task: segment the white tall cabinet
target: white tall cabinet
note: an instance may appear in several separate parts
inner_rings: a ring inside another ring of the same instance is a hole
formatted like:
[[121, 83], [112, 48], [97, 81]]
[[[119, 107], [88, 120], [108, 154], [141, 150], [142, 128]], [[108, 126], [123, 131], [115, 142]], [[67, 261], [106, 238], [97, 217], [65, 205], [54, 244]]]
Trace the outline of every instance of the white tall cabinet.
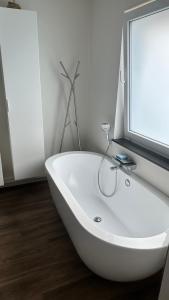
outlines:
[[10, 141], [14, 178], [16, 180], [26, 179], [36, 177], [40, 177], [44, 175], [44, 142], [43, 125], [42, 112], [41, 91], [40, 76], [39, 53], [38, 39], [37, 22], [37, 16], [35, 12], [22, 10], [18, 10], [6, 8], [0, 8], [0, 51], [4, 81], [5, 95], [5, 99], [7, 106], [9, 127]]

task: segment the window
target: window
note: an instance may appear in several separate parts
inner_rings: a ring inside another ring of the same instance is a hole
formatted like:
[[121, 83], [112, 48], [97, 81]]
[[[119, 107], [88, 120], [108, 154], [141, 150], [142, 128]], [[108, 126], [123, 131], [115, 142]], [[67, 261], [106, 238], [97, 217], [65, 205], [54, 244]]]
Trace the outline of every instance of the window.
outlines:
[[126, 122], [125, 123], [125, 134], [127, 138], [147, 148], [169, 156], [169, 7], [165, 8], [162, 4], [166, 1], [155, 1], [154, 3], [147, 5], [128, 14], [125, 23], [126, 24], [124, 32], [125, 56], [125, 65], [127, 81], [125, 87]]

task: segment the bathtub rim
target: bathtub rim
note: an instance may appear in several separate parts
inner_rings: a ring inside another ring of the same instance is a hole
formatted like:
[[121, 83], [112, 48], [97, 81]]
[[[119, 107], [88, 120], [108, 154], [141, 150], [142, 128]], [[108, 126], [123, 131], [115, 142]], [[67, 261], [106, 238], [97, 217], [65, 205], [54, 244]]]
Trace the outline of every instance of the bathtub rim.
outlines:
[[[68, 151], [70, 152], [65, 152], [54, 155], [50, 157], [46, 160], [45, 165], [47, 172], [62, 195], [66, 203], [74, 216], [80, 225], [91, 235], [99, 239], [104, 242], [124, 248], [136, 250], [144, 250], [163, 249], [168, 247], [169, 243], [169, 228], [165, 231], [155, 235], [141, 238], [141, 237], [135, 238], [137, 237], [129, 237], [113, 234], [115, 233], [108, 232], [96, 226], [92, 219], [90, 219], [71, 192], [70, 190], [60, 176], [57, 175], [53, 166], [53, 163], [59, 158], [63, 156], [76, 155], [76, 154], [85, 155], [89, 155], [101, 157], [104, 155], [98, 153], [87, 151]], [[127, 175], [139, 181], [140, 182], [145, 184], [150, 190], [163, 198], [167, 198], [167, 196], [148, 183], [137, 176], [133, 174]], [[109, 157], [106, 158], [111, 161]], [[121, 171], [125, 173], [122, 169]]]

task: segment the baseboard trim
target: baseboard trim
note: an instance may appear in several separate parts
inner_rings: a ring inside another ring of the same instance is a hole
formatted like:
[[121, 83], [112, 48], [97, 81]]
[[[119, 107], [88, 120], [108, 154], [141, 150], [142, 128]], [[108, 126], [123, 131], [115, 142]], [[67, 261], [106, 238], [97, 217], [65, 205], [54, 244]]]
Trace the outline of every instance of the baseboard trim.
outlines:
[[4, 186], [0, 187], [3, 188], [5, 188], [17, 186], [29, 184], [39, 182], [47, 181], [47, 177], [45, 175], [44, 177], [34, 178], [26, 179], [22, 180], [14, 181], [12, 177], [12, 179], [7, 178], [9, 179], [5, 179], [5, 183]]

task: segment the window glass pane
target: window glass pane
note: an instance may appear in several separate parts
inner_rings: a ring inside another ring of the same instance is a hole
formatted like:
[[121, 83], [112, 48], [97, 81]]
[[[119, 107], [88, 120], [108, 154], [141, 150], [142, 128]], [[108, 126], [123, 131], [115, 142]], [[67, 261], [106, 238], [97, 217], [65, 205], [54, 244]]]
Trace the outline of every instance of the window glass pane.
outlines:
[[130, 131], [132, 131], [162, 143], [169, 145], [169, 9], [157, 13], [131, 22], [130, 29], [130, 112], [129, 123]]

